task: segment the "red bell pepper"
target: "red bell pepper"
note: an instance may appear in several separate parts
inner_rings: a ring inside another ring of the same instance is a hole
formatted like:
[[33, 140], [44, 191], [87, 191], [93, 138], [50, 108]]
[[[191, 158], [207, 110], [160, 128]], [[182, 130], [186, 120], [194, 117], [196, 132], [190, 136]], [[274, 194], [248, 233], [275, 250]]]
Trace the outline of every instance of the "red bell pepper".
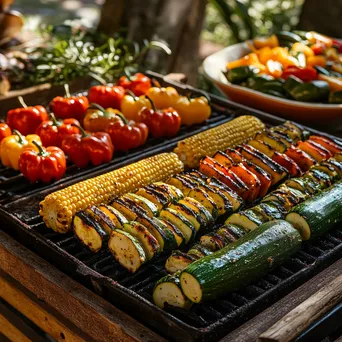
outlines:
[[51, 120], [43, 122], [36, 130], [36, 134], [40, 136], [43, 146], [54, 146], [61, 147], [62, 141], [68, 136], [74, 134], [79, 134], [80, 132], [79, 128], [76, 126], [80, 126], [80, 123], [76, 119], [70, 118], [62, 120], [56, 120], [54, 114], [51, 114]]
[[127, 76], [122, 76], [117, 83], [118, 85], [123, 87], [125, 89], [130, 90], [137, 96], [145, 95], [148, 90], [152, 86], [151, 81], [148, 77], [141, 73], [136, 73], [135, 75], [131, 76], [125, 75]]
[[2, 122], [0, 124], [0, 142], [6, 137], [12, 135], [12, 132], [10, 128], [6, 123]]
[[85, 132], [81, 126], [77, 126], [81, 131], [81, 133], [72, 135], [65, 138], [62, 142], [62, 148], [71, 161], [76, 164], [77, 167], [85, 167], [91, 162], [94, 166], [109, 162], [113, 158], [114, 148], [109, 134], [102, 132], [98, 132], [91, 134]]
[[326, 49], [326, 45], [322, 42], [318, 41], [316, 43], [311, 46], [311, 48], [313, 51], [315, 55], [319, 55], [323, 54]]
[[342, 53], [342, 42], [335, 40], [333, 40], [333, 47], [334, 47], [339, 51], [337, 52]]
[[148, 127], [143, 123], [138, 123], [132, 120], [128, 121], [122, 116], [121, 117], [122, 120], [115, 122], [110, 123], [106, 131], [110, 136], [114, 145], [116, 150], [122, 151], [126, 151], [131, 149], [136, 148], [142, 145], [146, 142], [148, 135]]
[[151, 103], [152, 109], [144, 108], [140, 111], [139, 116], [140, 121], [146, 124], [151, 133], [153, 137], [171, 137], [175, 136], [178, 132], [180, 128], [181, 122], [181, 118], [177, 111], [171, 107], [160, 110], [157, 110], [152, 100], [147, 96]]
[[19, 161], [19, 168], [23, 175], [33, 183], [40, 180], [45, 183], [49, 183], [53, 180], [58, 180], [62, 178], [65, 173], [66, 169], [66, 160], [64, 152], [60, 148], [53, 146], [45, 148], [39, 145], [36, 141], [32, 141], [38, 149], [38, 153], [36, 149], [28, 149], [24, 151], [20, 154]]
[[48, 115], [46, 109], [42, 106], [39, 105], [35, 106], [27, 106], [24, 101], [22, 97], [18, 97], [18, 99], [21, 104], [24, 108], [18, 108], [8, 111], [7, 115], [6, 122], [11, 129], [15, 129], [24, 135], [33, 134], [41, 123], [48, 120]]
[[58, 96], [53, 99], [50, 104], [51, 111], [59, 118], [65, 119], [66, 118], [74, 118], [78, 120], [82, 120], [86, 111], [89, 106], [88, 98], [85, 96], [71, 96], [69, 90], [68, 84], [64, 84], [66, 96], [62, 97], [63, 96]]
[[304, 82], [308, 82], [317, 79], [317, 72], [314, 68], [310, 66], [302, 68], [303, 67], [292, 66], [288, 66], [283, 72], [281, 76], [281, 78], [286, 79], [290, 76], [294, 76], [300, 79]]
[[120, 86], [98, 85], [90, 88], [88, 95], [89, 102], [98, 104], [105, 109], [110, 108], [116, 109], [120, 109], [122, 100], [125, 94], [125, 89]]

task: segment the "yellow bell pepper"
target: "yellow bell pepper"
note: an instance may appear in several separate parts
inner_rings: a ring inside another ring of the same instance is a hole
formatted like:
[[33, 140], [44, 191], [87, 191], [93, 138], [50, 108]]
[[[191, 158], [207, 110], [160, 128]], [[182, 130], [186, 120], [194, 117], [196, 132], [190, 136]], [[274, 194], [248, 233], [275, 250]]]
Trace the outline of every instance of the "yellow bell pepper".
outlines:
[[313, 56], [315, 55], [313, 50], [308, 46], [302, 43], [298, 42], [297, 42], [293, 44], [291, 50], [298, 52], [302, 52], [307, 57]]
[[266, 66], [266, 73], [273, 77], [277, 78], [281, 77], [283, 71], [282, 64], [278, 62], [271, 59], [267, 61]]
[[267, 47], [273, 48], [279, 46], [279, 41], [276, 35], [272, 35], [268, 37], [259, 37], [254, 39], [253, 41], [254, 47], [258, 49], [262, 48]]
[[211, 115], [211, 108], [209, 104], [208, 100], [205, 96], [201, 96], [196, 98], [189, 98], [185, 96], [181, 96], [173, 107], [178, 113], [181, 117], [181, 123], [187, 126], [191, 126], [192, 125], [201, 123], [208, 119]]
[[156, 108], [161, 109], [170, 107], [174, 107], [180, 96], [175, 88], [171, 87], [165, 87], [167, 88], [161, 87], [152, 87], [147, 91], [146, 95], [151, 99], [154, 104]]
[[310, 43], [315, 43], [318, 41], [324, 43], [328, 48], [332, 46], [333, 44], [333, 40], [329, 37], [318, 33], [313, 31], [309, 32], [308, 32], [306, 36]]
[[121, 104], [121, 111], [128, 120], [131, 120], [138, 121], [138, 114], [142, 108], [146, 107], [151, 110], [151, 104], [149, 100], [147, 99], [145, 95], [141, 95], [140, 97], [135, 96], [132, 92], [132, 94], [128, 94], [123, 97]]
[[342, 79], [341, 77], [329, 76], [321, 74], [319, 74], [318, 77], [319, 80], [325, 81], [329, 84], [331, 91], [335, 92], [338, 91], [342, 91]]
[[0, 149], [0, 153], [1, 161], [3, 165], [14, 169], [19, 171], [19, 159], [20, 155], [24, 150], [29, 149], [34, 149], [38, 151], [37, 147], [32, 142], [35, 141], [40, 145], [42, 145], [41, 140], [39, 136], [35, 134], [31, 134], [26, 136], [21, 135], [18, 131], [14, 130], [13, 131], [14, 134], [5, 138], [1, 142]]
[[321, 55], [318, 55], [314, 56], [308, 57], [306, 62], [307, 64], [307, 66], [319, 66], [323, 67], [325, 66], [327, 61], [325, 56]]

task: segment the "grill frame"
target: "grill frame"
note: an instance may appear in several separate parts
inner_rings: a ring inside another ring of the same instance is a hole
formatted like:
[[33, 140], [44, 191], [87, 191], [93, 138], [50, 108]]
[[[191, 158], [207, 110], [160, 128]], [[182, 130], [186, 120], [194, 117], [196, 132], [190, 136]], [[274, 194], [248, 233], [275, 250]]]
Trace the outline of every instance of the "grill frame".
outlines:
[[[219, 338], [246, 321], [285, 295], [304, 282], [308, 278], [319, 272], [324, 267], [342, 256], [342, 226], [339, 230], [341, 242], [329, 252], [317, 258], [315, 262], [275, 286], [270, 290], [266, 290], [258, 299], [250, 302], [238, 310], [234, 310], [234, 315], [227, 315], [222, 319], [201, 328], [191, 326], [168, 312], [159, 309], [146, 299], [124, 286], [110, 278], [101, 274], [84, 263], [63, 249], [47, 238], [48, 234], [44, 235], [34, 229], [40, 226], [36, 215], [28, 224], [8, 211], [13, 207], [23, 205], [30, 205], [31, 201], [37, 204], [38, 198], [61, 187], [84, 179], [84, 173], [64, 184], [44, 189], [39, 195], [37, 191], [22, 198], [7, 202], [4, 206], [0, 207], [0, 221], [8, 223], [7, 230], [13, 236], [38, 254], [81, 283], [144, 323], [163, 335], [181, 341], [211, 341]], [[247, 112], [260, 118], [271, 126], [286, 121], [265, 113], [212, 96], [212, 101], [214, 105], [230, 109], [235, 109], [237, 115]], [[152, 149], [149, 153], [153, 154], [169, 150], [175, 146], [176, 140]], [[86, 174], [92, 176], [114, 169], [112, 165]], [[135, 156], [122, 162], [122, 165], [116, 165], [114, 168], [119, 167], [135, 161]], [[311, 132], [316, 133], [337, 139], [336, 137], [308, 128]], [[304, 246], [313, 246], [324, 239], [324, 237], [316, 242], [309, 242]], [[194, 88], [181, 85], [180, 90], [193, 90]], [[160, 79], [159, 75], [150, 73], [152, 76]], [[144, 154], [141, 158], [148, 156]]]

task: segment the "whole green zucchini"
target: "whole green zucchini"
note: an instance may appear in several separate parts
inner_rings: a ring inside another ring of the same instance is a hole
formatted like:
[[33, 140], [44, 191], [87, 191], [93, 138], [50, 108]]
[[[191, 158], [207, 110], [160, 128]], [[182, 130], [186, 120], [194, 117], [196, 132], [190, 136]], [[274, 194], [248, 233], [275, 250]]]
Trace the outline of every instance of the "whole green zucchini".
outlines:
[[329, 230], [334, 227], [335, 224], [342, 221], [342, 181], [340, 181], [329, 188], [321, 192], [315, 196], [294, 207], [290, 213], [286, 216], [286, 220], [292, 224], [300, 233], [303, 240], [307, 240], [311, 238], [315, 238], [325, 233]]
[[225, 247], [219, 251], [196, 261], [185, 268], [180, 275], [180, 281], [183, 292], [191, 301], [198, 303], [209, 299], [213, 299], [227, 292], [234, 291], [265, 274], [275, 267], [283, 262], [298, 249], [301, 243], [301, 237], [297, 230], [290, 224], [283, 220], [278, 220], [264, 223], [259, 228], [244, 236], [236, 242]]

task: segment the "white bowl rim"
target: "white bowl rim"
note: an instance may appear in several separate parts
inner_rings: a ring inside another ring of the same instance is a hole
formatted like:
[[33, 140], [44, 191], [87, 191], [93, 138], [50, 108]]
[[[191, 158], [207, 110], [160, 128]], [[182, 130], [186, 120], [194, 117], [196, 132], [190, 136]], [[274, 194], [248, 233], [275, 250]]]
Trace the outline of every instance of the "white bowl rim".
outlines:
[[230, 87], [238, 89], [242, 92], [249, 93], [253, 93], [266, 100], [271, 99], [279, 103], [293, 106], [297, 107], [302, 107], [320, 109], [342, 109], [342, 104], [328, 104], [320, 103], [306, 102], [280, 98], [276, 96], [267, 94], [245, 87], [233, 84], [227, 80], [225, 81], [228, 83], [224, 83], [216, 78], [211, 76], [209, 68], [210, 60], [224, 53], [225, 51], [244, 46], [247, 47], [246, 42], [241, 42], [243, 43], [234, 44], [224, 48], [210, 55], [204, 59], [203, 64], [203, 69], [205, 76], [214, 82], [219, 84], [225, 87]]

